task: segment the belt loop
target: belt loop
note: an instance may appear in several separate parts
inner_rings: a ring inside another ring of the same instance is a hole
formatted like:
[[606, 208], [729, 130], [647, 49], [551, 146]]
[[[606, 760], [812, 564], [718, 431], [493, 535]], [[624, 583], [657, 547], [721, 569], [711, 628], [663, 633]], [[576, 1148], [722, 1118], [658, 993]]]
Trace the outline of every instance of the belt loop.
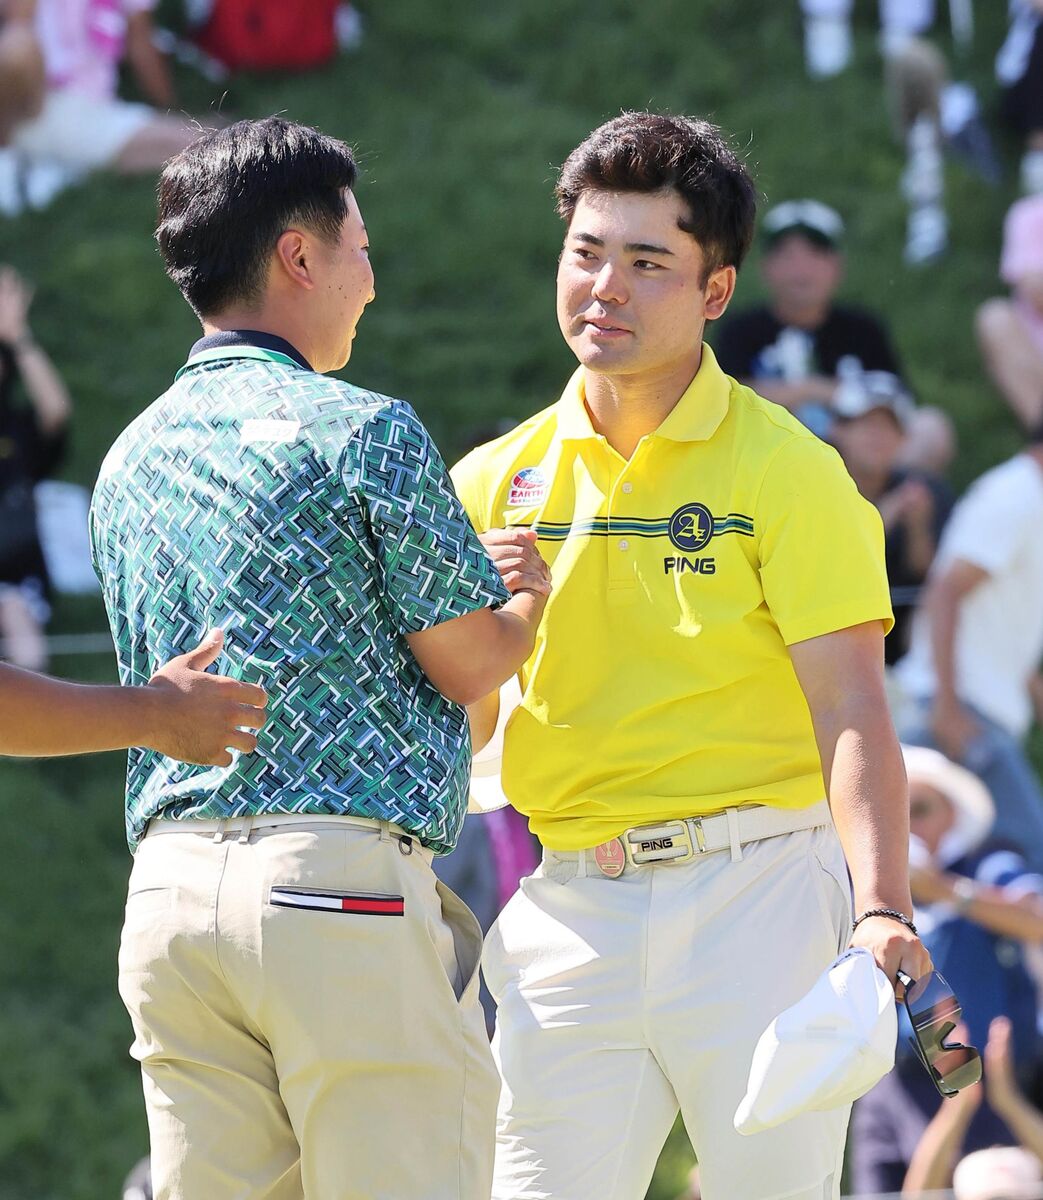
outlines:
[[213, 841], [218, 844], [224, 843], [223, 842], [228, 830], [228, 819], [222, 819], [218, 821], [218, 826], [213, 835]]
[[588, 850], [584, 849], [580, 849], [577, 854], [577, 878], [587, 878], [587, 860]]
[[379, 823], [380, 831], [379, 837], [382, 842], [387, 842], [391, 840], [391, 834], [388, 820], [381, 819]]
[[253, 814], [248, 814], [244, 819], [238, 840], [240, 844], [247, 844], [251, 835], [254, 817]]
[[739, 830], [738, 811], [734, 808], [726, 808], [725, 813], [728, 827], [729, 841], [731, 859], [733, 863], [742, 861], [743, 853]]

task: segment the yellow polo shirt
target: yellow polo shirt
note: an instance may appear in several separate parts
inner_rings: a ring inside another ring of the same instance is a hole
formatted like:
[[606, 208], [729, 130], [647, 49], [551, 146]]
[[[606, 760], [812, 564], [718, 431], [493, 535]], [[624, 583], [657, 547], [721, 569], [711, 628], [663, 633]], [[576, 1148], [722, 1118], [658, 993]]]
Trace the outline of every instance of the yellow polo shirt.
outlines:
[[507, 726], [503, 763], [503, 790], [545, 845], [559, 851], [593, 846], [633, 825], [704, 814], [751, 802], [795, 809], [817, 803], [825, 792], [810, 715], [787, 649], [788, 645], [874, 619], [893, 625], [885, 567], [882, 523], [875, 509], [859, 495], [838, 454], [803, 427], [791, 414], [723, 374], [710, 348], [704, 345], [701, 369], [672, 412], [626, 461], [593, 428], [585, 405], [582, 369], [571, 378], [559, 401], [499, 439], [472, 452], [451, 472], [460, 497], [478, 531], [505, 526], [535, 527], [555, 582], [532, 656], [522, 672], [523, 702]]

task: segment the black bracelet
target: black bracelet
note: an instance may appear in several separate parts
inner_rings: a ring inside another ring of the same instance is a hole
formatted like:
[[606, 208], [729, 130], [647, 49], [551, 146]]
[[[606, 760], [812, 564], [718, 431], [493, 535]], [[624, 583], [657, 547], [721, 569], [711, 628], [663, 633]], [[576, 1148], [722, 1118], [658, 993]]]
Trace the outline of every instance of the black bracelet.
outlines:
[[899, 911], [889, 908], [876, 908], [864, 912], [855, 919], [852, 924], [852, 933], [861, 922], [871, 917], [884, 917], [896, 920], [908, 928], [915, 936], [919, 936], [916, 927], [911, 918]]

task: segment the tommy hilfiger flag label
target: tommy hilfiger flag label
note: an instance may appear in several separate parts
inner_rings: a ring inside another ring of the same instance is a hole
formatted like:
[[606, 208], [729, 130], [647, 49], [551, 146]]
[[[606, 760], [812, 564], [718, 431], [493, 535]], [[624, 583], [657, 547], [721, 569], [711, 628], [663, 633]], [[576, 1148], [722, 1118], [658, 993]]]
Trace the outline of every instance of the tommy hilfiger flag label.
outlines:
[[404, 898], [400, 896], [370, 893], [360, 893], [287, 886], [273, 886], [270, 891], [270, 903], [275, 906], [363, 915], [404, 916]]

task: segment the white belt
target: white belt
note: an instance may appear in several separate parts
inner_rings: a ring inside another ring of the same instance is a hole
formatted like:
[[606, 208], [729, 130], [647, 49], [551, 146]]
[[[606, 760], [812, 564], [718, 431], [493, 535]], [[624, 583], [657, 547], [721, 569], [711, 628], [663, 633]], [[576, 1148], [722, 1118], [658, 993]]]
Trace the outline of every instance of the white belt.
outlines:
[[605, 847], [610, 848], [625, 860], [626, 866], [641, 866], [659, 863], [680, 864], [704, 855], [730, 849], [733, 861], [741, 859], [741, 847], [747, 843], [832, 824], [828, 802], [824, 800], [802, 810], [760, 805], [727, 809], [711, 816], [694, 817], [630, 828], [601, 846], [572, 853], [553, 851], [555, 858], [577, 858], [585, 864], [595, 865], [610, 877], [622, 872], [622, 863], [617, 861], [618, 870], [604, 871]]
[[216, 842], [236, 832], [244, 842], [254, 830], [276, 827], [294, 827], [316, 825], [357, 827], [377, 832], [384, 838], [404, 839], [419, 850], [421, 845], [416, 835], [392, 822], [347, 814], [285, 813], [270, 813], [222, 819], [185, 819], [154, 818], [148, 822], [146, 836], [169, 834], [211, 834]]

